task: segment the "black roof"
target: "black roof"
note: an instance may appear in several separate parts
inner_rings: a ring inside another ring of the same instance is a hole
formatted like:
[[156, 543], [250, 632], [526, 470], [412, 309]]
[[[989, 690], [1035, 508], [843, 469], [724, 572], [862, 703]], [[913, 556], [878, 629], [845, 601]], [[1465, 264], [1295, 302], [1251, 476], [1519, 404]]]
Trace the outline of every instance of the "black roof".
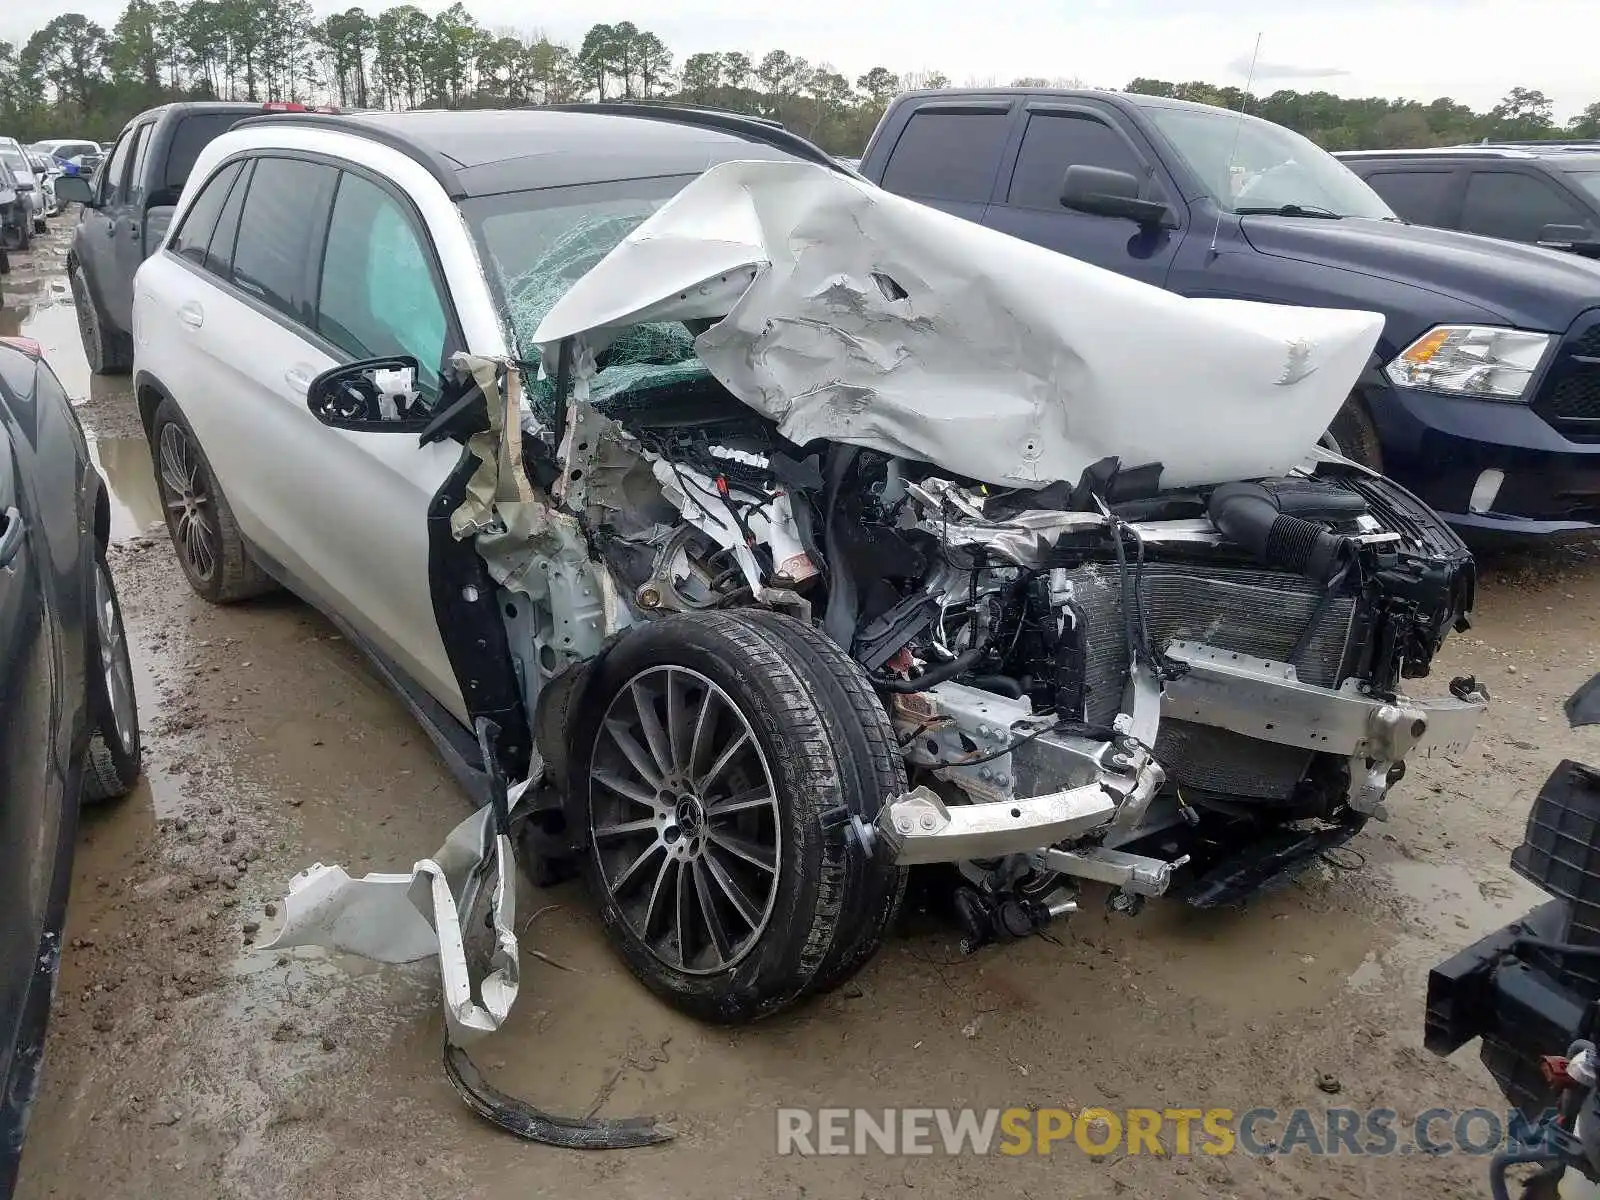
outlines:
[[654, 105], [617, 103], [592, 105], [550, 106], [511, 110], [470, 110], [370, 111], [341, 114], [270, 114], [241, 121], [235, 128], [272, 124], [310, 125], [365, 136], [406, 153], [431, 171], [454, 199], [509, 191], [698, 173], [719, 162], [740, 159], [804, 159], [837, 169], [837, 164], [815, 145], [771, 122], [733, 114]]

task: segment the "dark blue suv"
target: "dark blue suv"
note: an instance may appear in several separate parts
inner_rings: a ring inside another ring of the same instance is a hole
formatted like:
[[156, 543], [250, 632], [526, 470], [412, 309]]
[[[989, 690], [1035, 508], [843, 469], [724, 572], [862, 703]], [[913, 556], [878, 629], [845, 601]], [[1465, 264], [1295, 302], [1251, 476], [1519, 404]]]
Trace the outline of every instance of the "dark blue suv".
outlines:
[[[1132, 94], [1001, 89], [909, 93], [892, 103], [865, 150], [861, 172], [885, 188], [1024, 239], [1182, 294], [1373, 310], [1386, 316], [1385, 329], [1371, 363], [1328, 432], [1329, 445], [1407, 485], [1466, 534], [1536, 536], [1600, 530], [1600, 264], [1573, 255], [1404, 223], [1355, 174], [1310, 141], [1280, 126], [1212, 107]], [[1172, 385], [1181, 391], [1185, 366], [1175, 359]]]

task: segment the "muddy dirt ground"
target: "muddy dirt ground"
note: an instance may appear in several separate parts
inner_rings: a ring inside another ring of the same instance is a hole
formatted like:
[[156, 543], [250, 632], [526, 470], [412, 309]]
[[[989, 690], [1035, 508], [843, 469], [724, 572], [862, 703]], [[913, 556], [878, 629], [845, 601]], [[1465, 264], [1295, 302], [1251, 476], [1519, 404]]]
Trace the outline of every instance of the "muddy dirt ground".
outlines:
[[127, 380], [89, 378], [62, 269], [68, 218], [7, 279], [0, 331], [38, 338], [73, 395], [117, 500], [113, 562], [135, 648], [147, 777], [125, 802], [86, 814], [75, 869], [65, 957], [19, 1196], [81, 1198], [682, 1196], [795, 1197], [1476, 1197], [1488, 1194], [1482, 1158], [1086, 1157], [1069, 1148], [1046, 1158], [788, 1158], [774, 1151], [778, 1106], [909, 1106], [1394, 1107], [1405, 1122], [1428, 1107], [1504, 1106], [1471, 1049], [1443, 1062], [1420, 1049], [1423, 986], [1430, 963], [1525, 910], [1539, 895], [1506, 867], [1537, 786], [1562, 756], [1600, 761], [1600, 730], [1569, 731], [1560, 703], [1600, 667], [1600, 550], [1583, 547], [1487, 558], [1475, 630], [1450, 641], [1435, 678], [1474, 671], [1496, 695], [1488, 726], [1460, 759], [1415, 763], [1386, 825], [1373, 824], [1343, 854], [1241, 912], [1199, 912], [1157, 903], [1136, 919], [1110, 916], [1092, 891], [1077, 916], [1043, 937], [961, 958], [953, 930], [934, 925], [894, 939], [852, 986], [790, 1017], [735, 1031], [698, 1026], [657, 1004], [611, 956], [578, 886], [523, 890], [521, 913], [544, 910], [525, 936], [523, 993], [510, 1024], [475, 1053], [499, 1087], [559, 1111], [666, 1115], [679, 1134], [667, 1147], [605, 1155], [518, 1144], [470, 1115], [445, 1081], [434, 968], [377, 968], [312, 952], [258, 953], [248, 945], [290, 876], [314, 860], [405, 871], [467, 811], [424, 735], [327, 621], [288, 597], [217, 609], [190, 594], [169, 549]]

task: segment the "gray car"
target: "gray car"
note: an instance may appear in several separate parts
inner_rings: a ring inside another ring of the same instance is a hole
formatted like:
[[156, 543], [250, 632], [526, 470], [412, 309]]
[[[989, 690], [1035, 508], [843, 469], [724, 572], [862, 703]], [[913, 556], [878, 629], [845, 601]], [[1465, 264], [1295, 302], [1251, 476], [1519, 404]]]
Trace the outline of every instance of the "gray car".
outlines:
[[111, 514], [106, 488], [89, 457], [85, 438], [59, 381], [32, 341], [0, 336], [0, 714], [0, 968], [0, 1197], [12, 1194], [30, 1101], [36, 1091], [44, 1030], [55, 982], [80, 801], [106, 800], [128, 792], [140, 772], [140, 735], [131, 668], [118, 600], [106, 559]]

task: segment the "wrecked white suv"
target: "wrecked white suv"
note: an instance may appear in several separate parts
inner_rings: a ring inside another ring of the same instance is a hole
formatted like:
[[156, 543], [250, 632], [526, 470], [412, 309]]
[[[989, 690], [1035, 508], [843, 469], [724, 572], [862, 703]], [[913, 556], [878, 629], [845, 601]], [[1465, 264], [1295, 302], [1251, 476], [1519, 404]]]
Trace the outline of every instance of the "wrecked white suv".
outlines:
[[[637, 977], [675, 1007], [717, 1022], [755, 1019], [836, 985], [873, 954], [901, 903], [909, 865], [948, 864], [952, 904], [970, 945], [1027, 934], [1076, 907], [1081, 880], [1097, 881], [1122, 912], [1165, 893], [1207, 906], [1248, 895], [1379, 817], [1409, 755], [1464, 746], [1487, 703], [1470, 678], [1421, 699], [1409, 690], [1473, 602], [1473, 560], [1447, 525], [1396, 484], [1313, 448], [1369, 358], [1383, 323], [1375, 314], [1179, 298], [877, 190], [784, 130], [741, 118], [644, 107], [250, 118], [206, 147], [166, 240], [136, 277], [135, 380], [179, 560], [200, 595], [231, 602], [281, 582], [324, 610], [372, 654], [484, 807], [468, 831], [414, 872], [353, 881], [331, 867], [298, 878], [281, 944], [320, 940], [382, 958], [441, 953], [454, 1032], [493, 1027], [516, 987], [505, 848], [518, 836], [541, 880], [582, 869], [615, 947]], [[490, 979], [457, 986], [463, 926], [496, 933]], [[386, 903], [421, 915], [399, 927]]]

